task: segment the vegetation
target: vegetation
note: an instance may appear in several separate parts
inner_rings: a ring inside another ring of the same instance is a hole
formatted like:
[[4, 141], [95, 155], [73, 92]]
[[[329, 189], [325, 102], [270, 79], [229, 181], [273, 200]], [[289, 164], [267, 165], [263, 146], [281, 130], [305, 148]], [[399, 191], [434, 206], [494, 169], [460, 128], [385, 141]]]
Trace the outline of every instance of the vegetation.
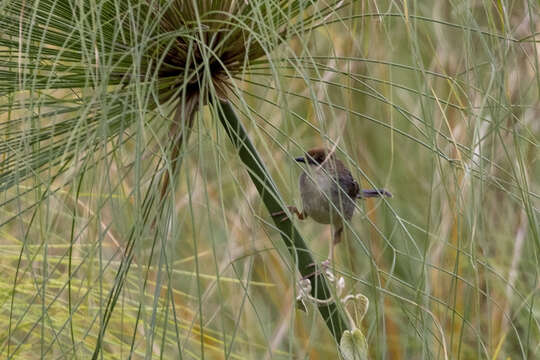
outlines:
[[[0, 357], [10, 359], [53, 358], [103, 359], [128, 358], [238, 358], [507, 359], [534, 359], [540, 356], [539, 276], [540, 270], [539, 184], [540, 84], [540, 5], [535, 1], [459, 1], [167, 0], [0, 0], [0, 272]], [[349, 222], [328, 273], [314, 265], [327, 257], [331, 228], [311, 221], [284, 220], [273, 214], [291, 204], [300, 206], [297, 180], [302, 168], [292, 160], [314, 146], [334, 148], [364, 188], [385, 187], [395, 197], [359, 201], [357, 215]]]

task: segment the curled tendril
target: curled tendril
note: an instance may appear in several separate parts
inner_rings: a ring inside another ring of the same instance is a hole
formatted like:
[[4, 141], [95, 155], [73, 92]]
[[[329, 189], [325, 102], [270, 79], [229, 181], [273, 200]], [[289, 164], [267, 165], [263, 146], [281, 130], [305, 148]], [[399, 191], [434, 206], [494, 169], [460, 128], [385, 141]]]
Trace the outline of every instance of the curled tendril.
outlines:
[[[346, 296], [341, 300], [344, 306], [345, 312], [350, 322], [351, 328], [352, 329], [358, 328], [356, 324], [360, 323], [367, 312], [369, 305], [369, 300], [364, 294], [359, 293], [354, 295], [350, 294]], [[346, 306], [351, 302], [353, 303], [353, 309], [356, 316], [353, 317]]]
[[[309, 279], [302, 279], [297, 283], [297, 288], [296, 307], [304, 311], [307, 311], [306, 302], [307, 301], [320, 305], [326, 305], [335, 301], [333, 297], [323, 300], [315, 298], [311, 294], [312, 287], [311, 283]], [[327, 278], [329, 282], [336, 284], [336, 292], [338, 297], [340, 297], [345, 287], [345, 281], [343, 277], [336, 278], [336, 277], [330, 269], [326, 269], [325, 272]]]

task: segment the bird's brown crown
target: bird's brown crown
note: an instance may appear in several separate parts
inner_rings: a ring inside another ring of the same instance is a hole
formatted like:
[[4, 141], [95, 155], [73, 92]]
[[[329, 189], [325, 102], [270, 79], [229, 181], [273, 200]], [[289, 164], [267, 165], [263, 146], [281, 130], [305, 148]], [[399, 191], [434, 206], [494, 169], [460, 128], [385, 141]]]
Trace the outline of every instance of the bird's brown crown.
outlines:
[[332, 156], [333, 154], [328, 150], [324, 148], [316, 148], [309, 150], [306, 154], [306, 158], [310, 160], [314, 160], [312, 161], [317, 164], [321, 164], [326, 160], [328, 156]]

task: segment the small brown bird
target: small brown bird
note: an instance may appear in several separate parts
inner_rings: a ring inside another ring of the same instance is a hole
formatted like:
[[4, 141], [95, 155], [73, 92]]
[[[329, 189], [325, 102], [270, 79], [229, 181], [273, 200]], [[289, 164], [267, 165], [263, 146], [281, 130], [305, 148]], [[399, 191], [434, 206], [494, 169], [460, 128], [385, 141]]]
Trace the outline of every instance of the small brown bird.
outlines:
[[[293, 206], [289, 206], [289, 210], [297, 215], [300, 220], [310, 217], [320, 224], [332, 224], [334, 228], [333, 240], [330, 249], [329, 260], [333, 259], [333, 247], [341, 241], [341, 235], [343, 231], [343, 220], [348, 221], [352, 218], [355, 208], [355, 199], [386, 196], [391, 197], [391, 193], [383, 189], [361, 190], [351, 173], [339, 159], [329, 150], [322, 148], [316, 148], [309, 151], [302, 157], [297, 157], [295, 161], [308, 164], [308, 168], [300, 177], [299, 184], [303, 207], [302, 212]], [[272, 215], [284, 214], [279, 212]]]

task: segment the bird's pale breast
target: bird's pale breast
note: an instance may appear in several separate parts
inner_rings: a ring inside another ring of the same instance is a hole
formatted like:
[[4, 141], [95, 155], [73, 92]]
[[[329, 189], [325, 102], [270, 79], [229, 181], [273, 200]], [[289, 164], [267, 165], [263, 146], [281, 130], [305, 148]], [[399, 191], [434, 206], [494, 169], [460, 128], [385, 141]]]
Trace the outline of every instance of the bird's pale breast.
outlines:
[[301, 196], [303, 204], [303, 211], [309, 216], [319, 223], [336, 225], [341, 224], [342, 218], [349, 220], [352, 216], [354, 211], [355, 205], [354, 199], [351, 199], [343, 189], [340, 189], [335, 180], [329, 175], [333, 172], [330, 170], [325, 171], [323, 167], [312, 167], [309, 172], [304, 172], [300, 177], [300, 182]]

